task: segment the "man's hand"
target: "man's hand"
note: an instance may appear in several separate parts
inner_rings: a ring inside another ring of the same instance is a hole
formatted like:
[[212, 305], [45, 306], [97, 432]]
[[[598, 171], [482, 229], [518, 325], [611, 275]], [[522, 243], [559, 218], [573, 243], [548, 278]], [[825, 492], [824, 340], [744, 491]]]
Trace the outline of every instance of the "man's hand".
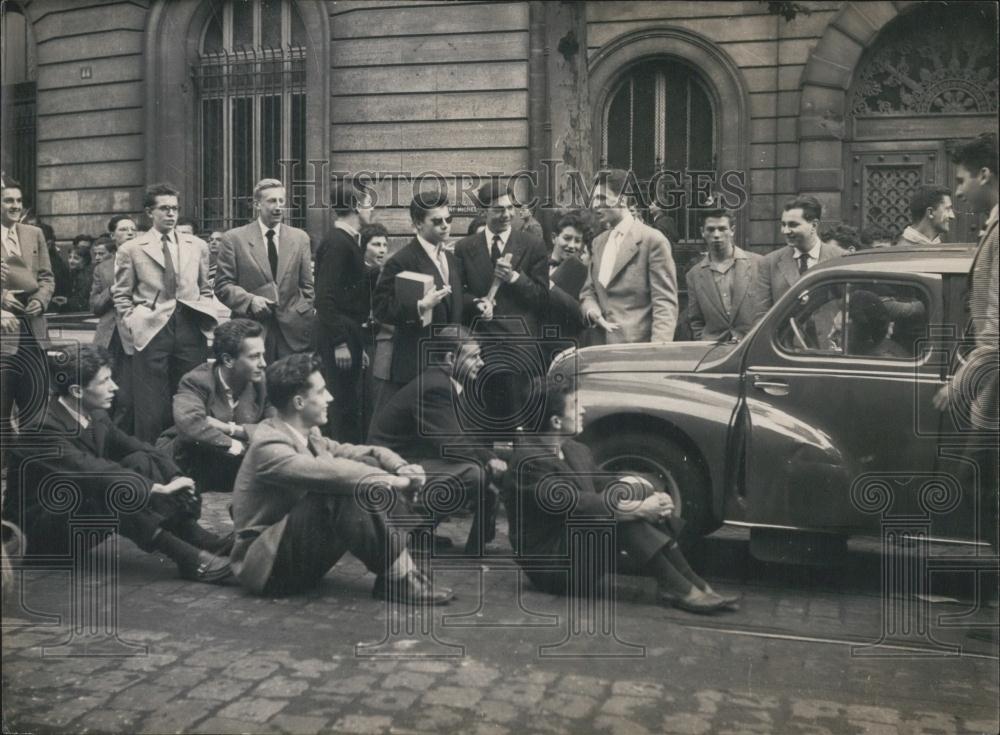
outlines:
[[251, 316], [256, 319], [263, 319], [270, 316], [275, 303], [269, 300], [264, 297], [255, 295], [251, 297], [251, 301], [248, 309]]
[[350, 370], [353, 363], [349, 349], [345, 342], [335, 348], [334, 358], [337, 369], [342, 370]]
[[410, 482], [409, 486], [415, 489], [422, 487], [426, 482], [426, 473], [422, 466], [417, 464], [408, 464], [399, 468], [396, 473], [398, 476], [408, 478]]
[[511, 283], [517, 280], [519, 274], [515, 271], [512, 268], [509, 261], [501, 257], [495, 264], [494, 273], [494, 277], [504, 283]]
[[940, 411], [944, 411], [948, 409], [951, 402], [951, 395], [952, 387], [950, 383], [945, 383], [934, 396], [932, 400], [933, 406]]
[[362, 479], [361, 484], [367, 487], [376, 486], [385, 486], [392, 490], [400, 491], [409, 488], [411, 484], [410, 477], [401, 475], [379, 474], [375, 474]]
[[20, 313], [24, 312], [24, 308], [13, 293], [6, 291], [4, 291], [2, 295], [2, 305], [4, 309]]
[[179, 476], [172, 479], [169, 483], [163, 484], [152, 484], [151, 492], [169, 495], [179, 492], [186, 491], [193, 495], [195, 492], [195, 483], [192, 478]]
[[621, 330], [622, 326], [604, 318], [599, 312], [592, 310], [588, 315], [590, 318], [592, 323], [604, 330], [608, 334], [610, 334]]
[[45, 308], [42, 302], [36, 299], [30, 299], [24, 309], [25, 316], [38, 316], [44, 313]]
[[13, 314], [5, 310], [0, 311], [0, 333], [7, 334], [17, 334], [19, 331], [19, 323], [17, 317]]
[[417, 308], [420, 313], [431, 311], [440, 303], [451, 294], [452, 290], [450, 286], [446, 285], [440, 289], [437, 289], [430, 292], [417, 302]]
[[226, 450], [230, 455], [237, 456], [241, 456], [245, 452], [246, 448], [243, 442], [238, 439], [233, 438], [230, 447]]
[[508, 468], [507, 464], [504, 460], [497, 458], [491, 458], [487, 464], [487, 469], [491, 477], [495, 478], [501, 476], [506, 473]]
[[367, 351], [362, 351], [362, 369], [367, 369], [370, 364], [370, 359]]
[[481, 317], [486, 320], [492, 320], [493, 316], [493, 304], [488, 298], [480, 298], [475, 300], [475, 304], [480, 313]]
[[0, 286], [5, 286], [10, 269], [8, 264], [5, 262], [0, 262]]

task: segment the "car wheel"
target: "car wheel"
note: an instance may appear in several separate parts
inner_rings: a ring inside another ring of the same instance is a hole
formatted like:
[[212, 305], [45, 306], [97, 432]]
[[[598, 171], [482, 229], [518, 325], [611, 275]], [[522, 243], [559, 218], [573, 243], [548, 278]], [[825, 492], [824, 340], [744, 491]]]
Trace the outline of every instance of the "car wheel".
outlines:
[[709, 485], [708, 479], [692, 454], [677, 444], [669, 440], [643, 434], [632, 433], [602, 437], [591, 443], [595, 461], [603, 471], [640, 474], [650, 481], [656, 489], [669, 493], [673, 500], [677, 514], [683, 519], [682, 541], [689, 541], [711, 532], [717, 526], [711, 521]]

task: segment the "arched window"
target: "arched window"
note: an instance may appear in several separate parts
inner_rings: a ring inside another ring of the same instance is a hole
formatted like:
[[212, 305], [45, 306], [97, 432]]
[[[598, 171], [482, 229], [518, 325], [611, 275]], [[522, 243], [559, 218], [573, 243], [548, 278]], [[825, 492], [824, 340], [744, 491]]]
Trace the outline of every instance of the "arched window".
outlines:
[[[200, 220], [204, 229], [227, 229], [253, 218], [252, 193], [255, 182], [262, 178], [282, 179], [290, 189], [292, 166], [281, 162], [306, 163], [306, 31], [298, 12], [291, 0], [257, 0], [250, 2], [229, 0], [216, 6], [203, 31], [195, 73], [198, 98]], [[286, 221], [301, 228], [305, 223], [305, 200], [293, 207], [290, 203]]]
[[2, 30], [0, 69], [2, 76], [2, 91], [0, 95], [0, 113], [2, 117], [2, 160], [0, 164], [5, 179], [9, 177], [21, 182], [24, 197], [29, 206], [34, 206], [36, 173], [36, 80], [35, 46], [30, 24], [17, 2], [4, 2], [0, 8], [0, 26]]
[[[608, 98], [602, 131], [602, 166], [631, 170], [643, 185], [659, 170], [678, 172], [670, 181], [687, 187], [689, 180], [685, 175], [688, 171], [716, 171], [716, 118], [712, 98], [699, 74], [686, 64], [665, 58], [638, 63], [620, 80]], [[680, 241], [697, 239], [697, 224], [686, 207], [674, 212]]]

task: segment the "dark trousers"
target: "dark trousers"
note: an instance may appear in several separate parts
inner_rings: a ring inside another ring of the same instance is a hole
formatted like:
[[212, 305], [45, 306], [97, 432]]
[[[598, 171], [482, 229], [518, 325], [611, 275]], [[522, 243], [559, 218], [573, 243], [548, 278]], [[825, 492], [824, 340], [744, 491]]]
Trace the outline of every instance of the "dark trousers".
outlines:
[[0, 355], [0, 432], [9, 436], [13, 429], [11, 420], [14, 408], [17, 407], [17, 425], [21, 432], [36, 428], [44, 415], [49, 393], [49, 374], [45, 352], [28, 327], [25, 319], [19, 317], [20, 329], [18, 340], [18, 350], [14, 355]]
[[[54, 513], [38, 506], [29, 512], [25, 530], [29, 555], [66, 555], [77, 550], [86, 550], [101, 542], [104, 537], [99, 534], [80, 533], [75, 543], [70, 543], [71, 521], [84, 531], [88, 526], [83, 516], [107, 517], [116, 515], [118, 522], [117, 533], [132, 541], [143, 551], [152, 552], [155, 535], [160, 528], [173, 532], [181, 532], [182, 527], [200, 518], [200, 498], [181, 493], [172, 495], [148, 493], [141, 504], [132, 502], [128, 497], [129, 491], [117, 480], [104, 486], [94, 483], [81, 484], [80, 490], [82, 494], [80, 506], [71, 513]], [[135, 452], [125, 457], [119, 464], [152, 482], [165, 483], [171, 479], [156, 457], [144, 452]], [[128, 512], [118, 510], [124, 503], [129, 507], [142, 506]]]
[[337, 441], [358, 444], [362, 443], [366, 432], [363, 421], [363, 372], [361, 368], [361, 355], [352, 350], [352, 365], [350, 369], [344, 370], [339, 369], [332, 362], [326, 365], [326, 381], [334, 400], [330, 407], [330, 418], [328, 426], [328, 435]]
[[480, 554], [483, 545], [494, 540], [496, 536], [497, 494], [485, 482], [483, 469], [473, 463], [459, 460], [438, 458], [428, 459], [421, 458], [414, 461], [425, 469], [428, 480], [427, 485], [423, 488], [421, 508], [431, 515], [436, 526], [451, 513], [466, 505], [471, 505], [474, 513], [473, 522], [465, 547], [465, 554]]
[[285, 338], [276, 321], [273, 318], [264, 323], [266, 328], [265, 337], [265, 359], [268, 365], [279, 359], [295, 354], [295, 352]]
[[132, 362], [132, 356], [126, 353], [122, 344], [120, 336], [116, 327], [113, 333], [108, 349], [113, 359], [113, 378], [118, 387], [115, 397], [112, 415], [115, 425], [123, 431], [129, 434], [134, 434], [134, 411]]
[[404, 548], [405, 537], [389, 533], [385, 515], [369, 512], [360, 507], [353, 496], [332, 496], [310, 493], [297, 503], [287, 517], [286, 526], [277, 548], [270, 576], [264, 588], [264, 594], [275, 596], [299, 593], [315, 587], [345, 553], [349, 552], [362, 561], [368, 570], [383, 576]]
[[236, 477], [242, 462], [243, 456], [235, 456], [220, 448], [202, 444], [184, 444], [176, 454], [176, 460], [187, 475], [194, 479], [200, 492], [212, 491], [219, 492], [232, 492]]
[[154, 443], [161, 432], [173, 424], [172, 398], [183, 375], [207, 360], [206, 340], [199, 328], [199, 320], [196, 314], [179, 303], [177, 308], [165, 326], [153, 338], [142, 351], [137, 351], [132, 359], [133, 393], [135, 408], [135, 436], [142, 441]]

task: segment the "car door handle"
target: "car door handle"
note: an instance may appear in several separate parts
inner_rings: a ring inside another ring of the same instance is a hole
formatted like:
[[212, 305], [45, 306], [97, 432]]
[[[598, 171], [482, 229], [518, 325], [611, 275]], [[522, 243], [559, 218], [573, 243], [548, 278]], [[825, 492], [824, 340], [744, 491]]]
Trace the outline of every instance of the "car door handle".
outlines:
[[755, 377], [753, 381], [753, 386], [758, 389], [762, 390], [770, 395], [777, 396], [784, 396], [789, 394], [789, 388], [787, 382], [779, 380], [769, 379], [764, 379], [760, 377]]

